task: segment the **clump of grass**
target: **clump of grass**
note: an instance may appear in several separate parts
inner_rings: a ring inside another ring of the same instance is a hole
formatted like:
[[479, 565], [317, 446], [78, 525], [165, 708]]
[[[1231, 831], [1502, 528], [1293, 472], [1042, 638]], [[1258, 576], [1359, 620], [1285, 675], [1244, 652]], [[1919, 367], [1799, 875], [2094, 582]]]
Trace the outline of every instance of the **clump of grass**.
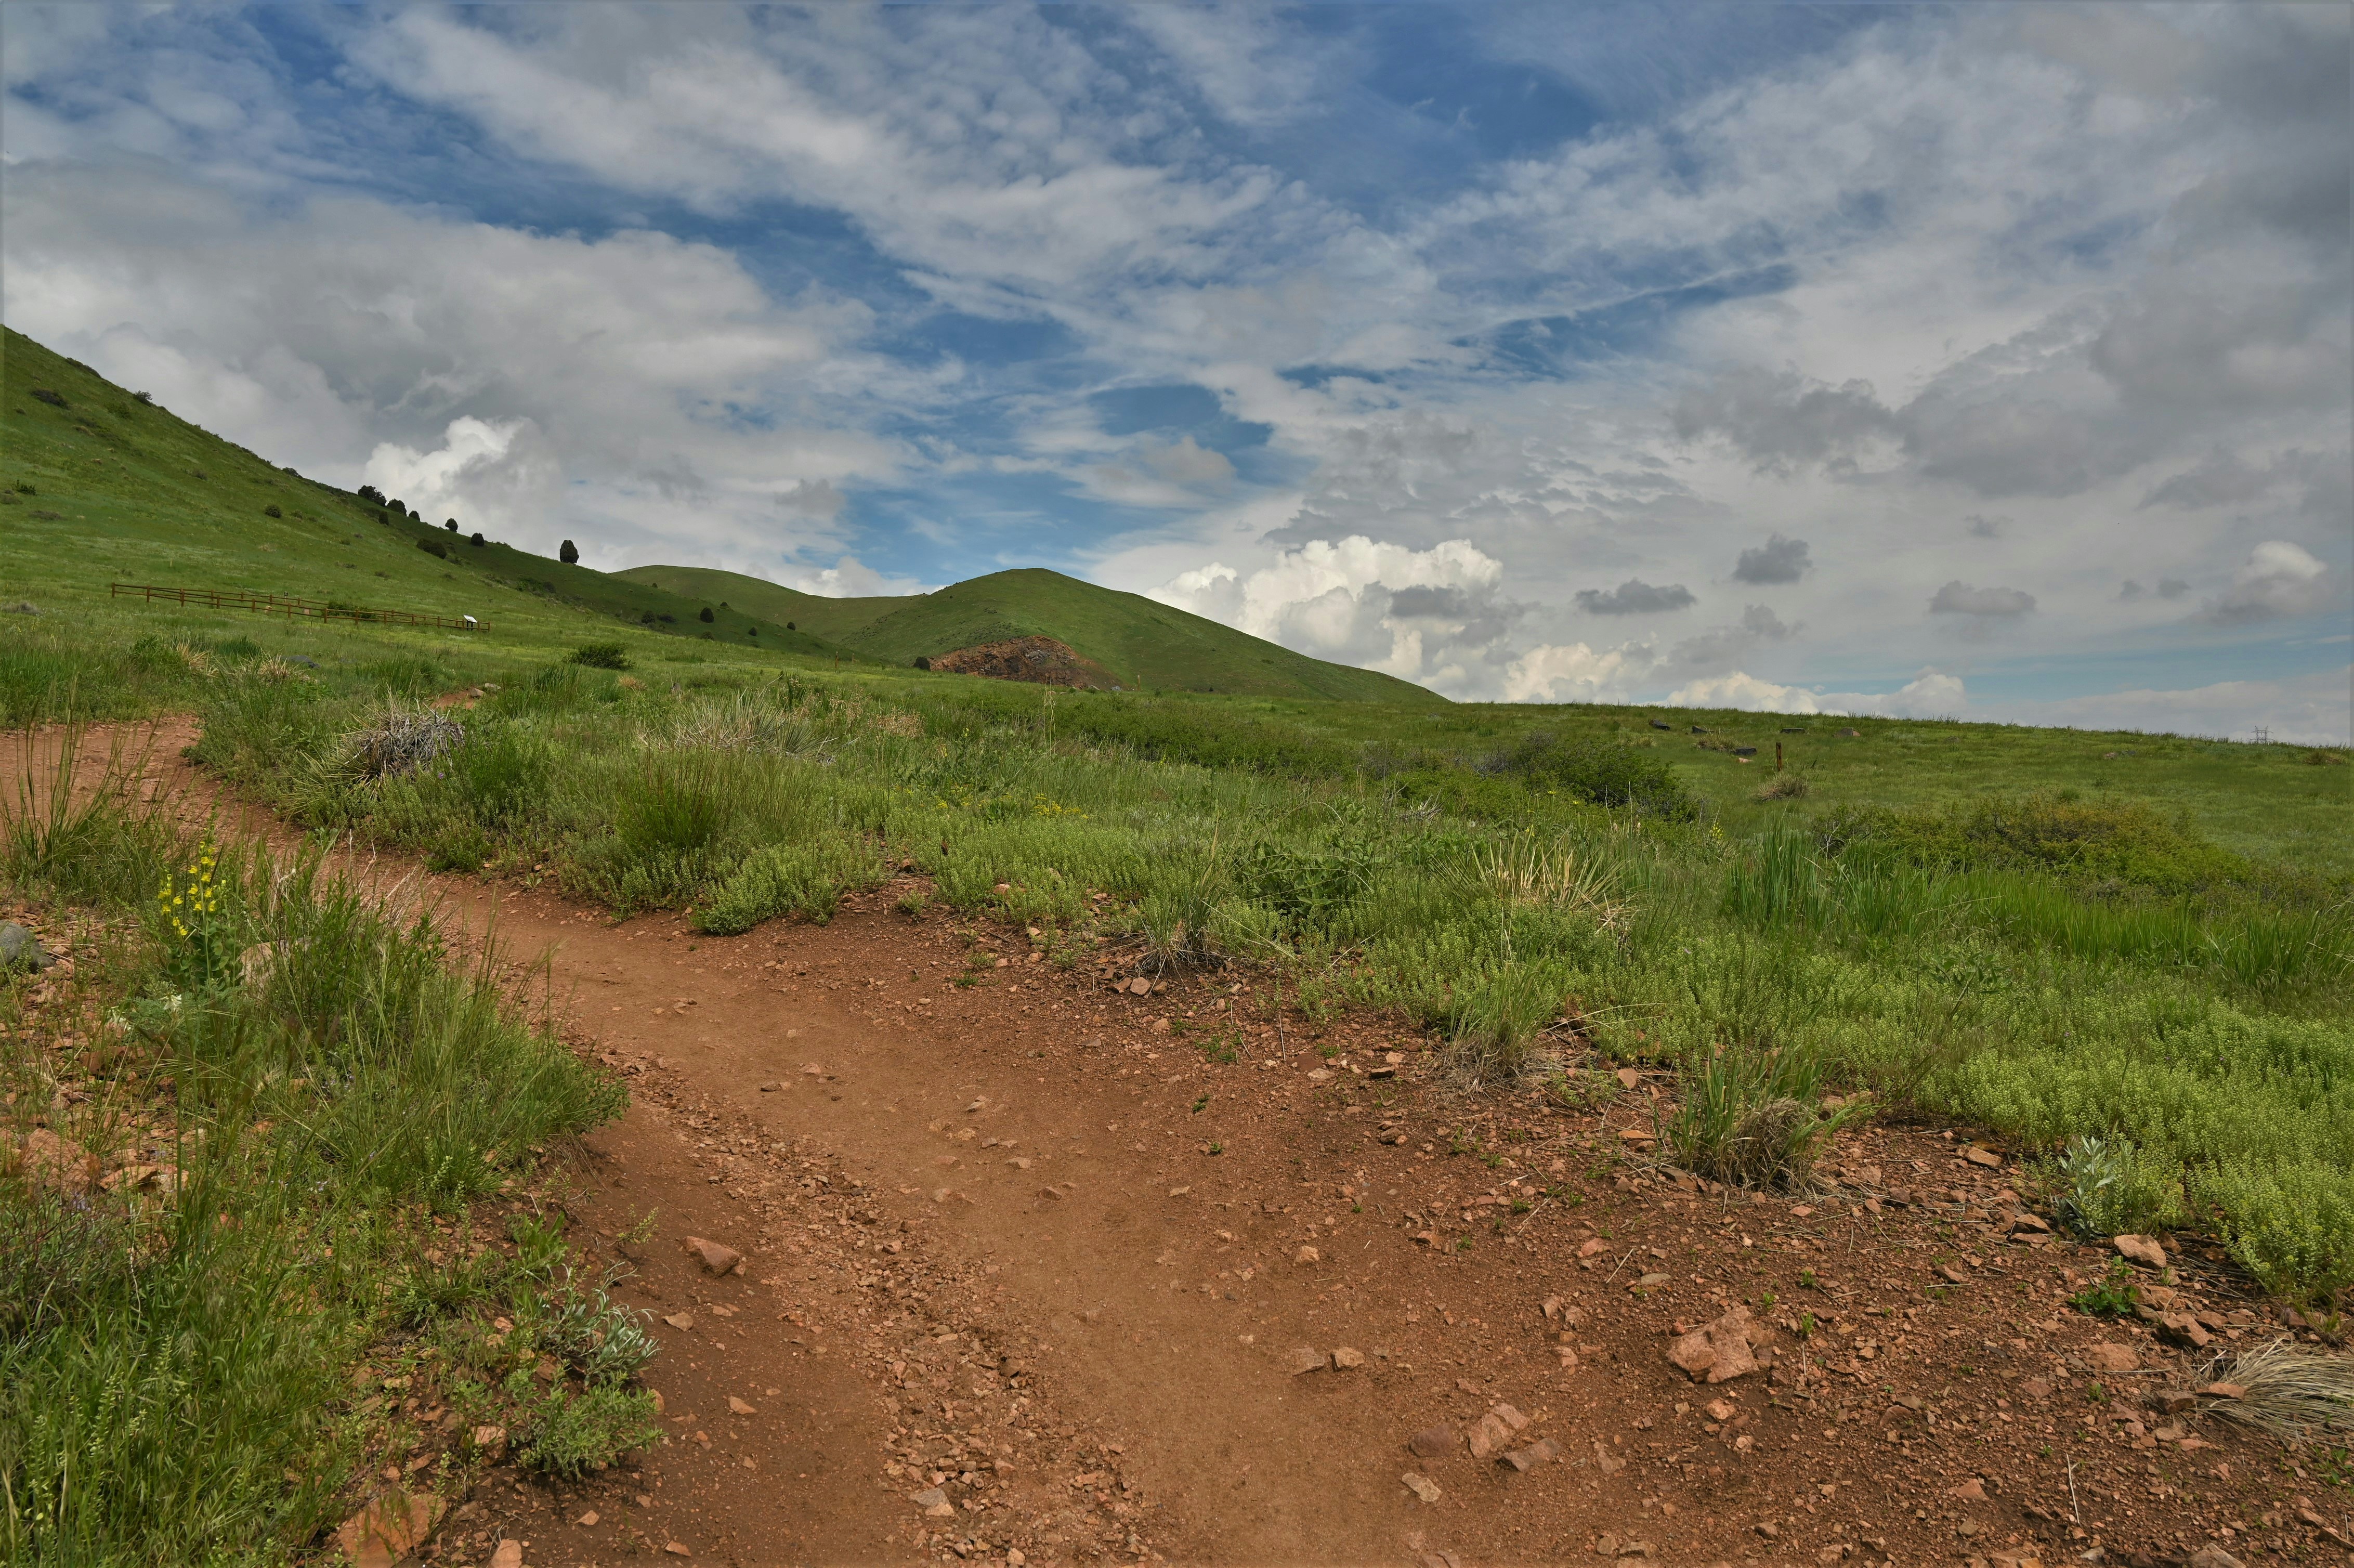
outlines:
[[1846, 1124], [1870, 1113], [1868, 1102], [1853, 1099], [1828, 1111], [1820, 1107], [1821, 1068], [1813, 1052], [1725, 1044], [1713, 1049], [1685, 1071], [1681, 1103], [1664, 1128], [1665, 1140], [1685, 1169], [1727, 1184], [1749, 1187], [1795, 1187], [1807, 1181], [1819, 1147]]
[[2246, 1351], [2216, 1357], [2198, 1381], [2232, 1384], [2244, 1391], [2239, 1397], [2201, 1401], [2201, 1413], [2298, 1442], [2327, 1433], [2354, 1430], [2354, 1356], [2306, 1351], [2284, 1337]]
[[356, 784], [405, 775], [429, 764], [464, 743], [467, 731], [462, 725], [434, 711], [394, 706], [365, 728], [345, 736], [327, 769], [341, 781]]
[[1758, 787], [1752, 794], [1752, 799], [1762, 802], [1806, 798], [1810, 792], [1810, 784], [1807, 775], [1796, 772], [1783, 772], [1775, 775]]
[[631, 667], [624, 644], [615, 641], [601, 641], [583, 644], [575, 648], [568, 656], [569, 662], [585, 667], [616, 671], [625, 670]]

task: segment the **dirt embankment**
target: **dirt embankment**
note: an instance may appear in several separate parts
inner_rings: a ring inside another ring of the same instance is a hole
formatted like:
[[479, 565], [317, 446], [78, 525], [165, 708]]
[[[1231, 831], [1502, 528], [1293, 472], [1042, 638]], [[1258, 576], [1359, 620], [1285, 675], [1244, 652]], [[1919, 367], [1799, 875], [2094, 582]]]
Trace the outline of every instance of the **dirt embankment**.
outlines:
[[[520, 960], [545, 955], [577, 1049], [630, 1077], [631, 1110], [586, 1142], [571, 1208], [583, 1245], [637, 1272], [616, 1294], [655, 1313], [666, 1441], [578, 1487], [494, 1474], [456, 1510], [426, 1560], [481, 1565], [507, 1539], [534, 1564], [614, 1563], [644, 1553], [721, 1563], [2223, 1563], [2264, 1551], [2335, 1559], [2354, 1526], [2313, 1457], [2213, 1417], [2204, 1359], [2156, 1322], [2093, 1320], [2065, 1304], [2112, 1255], [2055, 1239], [2026, 1211], [2007, 1154], [1934, 1129], [1863, 1127], [1829, 1153], [1819, 1192], [1774, 1198], [1714, 1190], [1666, 1167], [1649, 1140], [1670, 1078], [1629, 1070], [1591, 1105], [1447, 1090], [1418, 1038], [1381, 1017], [1276, 1018], [1249, 979], [1213, 971], [1141, 981], [1115, 959], [1066, 972], [1033, 959], [1024, 933], [938, 911], [896, 913], [896, 885], [851, 901], [834, 922], [712, 938], [665, 915], [616, 924], [546, 888], [421, 877], [470, 929], [494, 927]], [[2281, 1333], [2280, 1319], [2204, 1258], [2172, 1257], [2167, 1309], [2232, 1351]], [[166, 765], [195, 812], [222, 804], [200, 776]], [[741, 1268], [715, 1275], [687, 1237], [740, 1250]]]
[[1100, 690], [1117, 690], [1117, 683], [1110, 673], [1057, 640], [1043, 636], [1027, 636], [961, 649], [928, 659], [930, 670], [1072, 688]]

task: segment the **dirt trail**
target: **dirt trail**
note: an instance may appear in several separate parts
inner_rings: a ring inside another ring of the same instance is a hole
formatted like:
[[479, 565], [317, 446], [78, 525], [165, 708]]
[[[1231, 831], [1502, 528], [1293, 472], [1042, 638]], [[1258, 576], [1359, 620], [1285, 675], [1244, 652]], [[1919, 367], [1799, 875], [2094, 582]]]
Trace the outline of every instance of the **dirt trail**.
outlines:
[[[1574, 1116], [1527, 1093], [1466, 1100], [1426, 1075], [1421, 1042], [1374, 1019], [1288, 1020], [1284, 1058], [1249, 985], [1208, 974], [1139, 994], [1028, 960], [1024, 934], [942, 913], [897, 913], [898, 885], [851, 900], [835, 920], [714, 939], [667, 916], [615, 923], [556, 894], [378, 862], [546, 970], [576, 1047], [630, 1077], [632, 1108], [588, 1139], [578, 1171], [577, 1235], [638, 1268], [621, 1298], [656, 1312], [665, 1444], [579, 1488], [501, 1479], [479, 1489], [434, 1547], [436, 1561], [479, 1564], [510, 1535], [533, 1564], [613, 1563], [651, 1551], [731, 1563], [1166, 1560], [1235, 1563], [1813, 1561], [2137, 1552], [2163, 1562], [2247, 1484], [2246, 1440], [2217, 1426], [2158, 1448], [2065, 1402], [2096, 1340], [2128, 1345], [2155, 1376], [2174, 1364], [2151, 1336], [2054, 1310], [2071, 1273], [2099, 1266], [2063, 1245], [2007, 1245], [2017, 1196], [1935, 1133], [1871, 1129], [1835, 1151], [1849, 1191], [1811, 1202], [1737, 1201], [1621, 1161], [1653, 1119], [1649, 1082]], [[1803, 1299], [1817, 1338], [1765, 1330], [1758, 1372], [1708, 1387], [1668, 1364], [1669, 1336], [1745, 1299], [1787, 1326]], [[149, 772], [189, 810], [285, 836], [177, 758], [186, 726], [157, 731]], [[1530, 1420], [1511, 1448], [1551, 1438], [1524, 1472], [1469, 1452], [1463, 1436], [1499, 1401]], [[694, 1235], [747, 1254], [739, 1271], [716, 1277], [686, 1248]], [[1407, 1438], [1439, 1423], [1454, 1434], [1446, 1452], [1418, 1457]], [[1232, 1064], [1185, 1042], [1235, 1038]], [[128, 731], [86, 740], [96, 759]]]

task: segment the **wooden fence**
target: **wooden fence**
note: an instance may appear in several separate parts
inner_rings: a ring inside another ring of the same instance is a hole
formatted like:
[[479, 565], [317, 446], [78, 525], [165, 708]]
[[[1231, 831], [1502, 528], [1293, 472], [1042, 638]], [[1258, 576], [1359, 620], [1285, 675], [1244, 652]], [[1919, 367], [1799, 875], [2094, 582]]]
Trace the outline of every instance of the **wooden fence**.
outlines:
[[110, 585], [111, 597], [136, 597], [143, 601], [281, 615], [289, 618], [472, 630], [489, 630], [487, 624], [469, 616], [451, 618], [398, 610], [370, 609], [246, 590], [201, 589], [115, 583]]

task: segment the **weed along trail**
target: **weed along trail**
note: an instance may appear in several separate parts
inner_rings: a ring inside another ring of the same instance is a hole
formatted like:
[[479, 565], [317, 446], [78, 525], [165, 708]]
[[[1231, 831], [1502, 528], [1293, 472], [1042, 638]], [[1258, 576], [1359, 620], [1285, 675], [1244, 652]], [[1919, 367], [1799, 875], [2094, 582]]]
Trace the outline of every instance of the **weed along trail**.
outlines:
[[[2354, 1530], [2304, 1455], [2231, 1414], [2264, 1390], [2226, 1386], [2264, 1346], [2316, 1338], [2201, 1244], [2066, 1241], [2011, 1149], [1977, 1130], [1835, 1117], [1808, 1182], [1776, 1193], [1724, 1188], [1678, 1167], [1657, 1141], [1686, 1090], [1671, 1071], [1581, 1065], [1541, 1086], [1471, 1092], [1450, 1086], [1419, 1030], [1372, 1011], [1301, 1011], [1255, 970], [1204, 964], [1145, 974], [1118, 948], [1066, 968], [1041, 961], [1025, 927], [949, 910], [908, 871], [844, 897], [828, 924], [775, 920], [717, 937], [673, 914], [614, 920], [549, 885], [440, 874], [387, 855], [347, 863], [369, 885], [439, 904], [466, 940], [495, 933], [512, 990], [551, 1012], [573, 1053], [627, 1083], [627, 1112], [555, 1155], [565, 1233], [585, 1274], [615, 1270], [614, 1299], [649, 1316], [660, 1439], [574, 1481], [525, 1472], [489, 1447], [451, 1478], [418, 1560], [477, 1567], [671, 1560], [735, 1563], [2230, 1563], [2251, 1541], [2338, 1552]], [[85, 734], [86, 772], [111, 755], [146, 758], [139, 795], [243, 832], [293, 836], [177, 756], [185, 728]], [[408, 1484], [398, 1467], [350, 1486], [354, 1512]]]

